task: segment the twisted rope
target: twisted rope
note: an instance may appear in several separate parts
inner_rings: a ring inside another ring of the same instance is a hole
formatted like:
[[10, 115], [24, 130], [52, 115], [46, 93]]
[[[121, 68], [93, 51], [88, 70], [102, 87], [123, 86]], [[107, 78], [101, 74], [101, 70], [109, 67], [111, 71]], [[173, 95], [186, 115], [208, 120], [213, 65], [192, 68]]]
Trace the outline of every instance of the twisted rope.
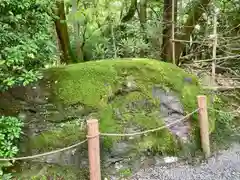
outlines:
[[152, 132], [158, 131], [166, 128], [176, 124], [184, 120], [189, 117], [195, 113], [199, 111], [199, 108], [197, 109], [183, 117], [183, 118], [177, 120], [164, 126], [163, 126], [156, 128], [144, 131], [132, 133], [127, 134], [123, 134], [109, 133], [100, 133], [100, 135], [105, 136], [118, 136], [122, 137], [129, 136], [133, 136], [140, 135]]
[[85, 140], [80, 142], [76, 144], [66, 147], [61, 149], [48, 152], [35, 155], [29, 156], [20, 157], [12, 158], [0, 158], [0, 161], [11, 161], [22, 160], [26, 160], [38, 158], [54, 154], [61, 152], [66, 151], [81, 145], [87, 141], [87, 139]]

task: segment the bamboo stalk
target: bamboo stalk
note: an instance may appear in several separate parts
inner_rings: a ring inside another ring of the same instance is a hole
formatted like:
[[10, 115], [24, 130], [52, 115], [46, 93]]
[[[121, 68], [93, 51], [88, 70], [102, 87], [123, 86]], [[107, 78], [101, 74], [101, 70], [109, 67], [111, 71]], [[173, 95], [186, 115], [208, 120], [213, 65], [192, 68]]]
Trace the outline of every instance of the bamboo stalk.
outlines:
[[216, 71], [215, 73], [216, 69], [216, 57], [217, 41], [217, 13], [215, 13], [214, 16], [214, 20], [213, 25], [214, 23], [213, 36], [214, 34], [213, 46], [212, 57], [213, 55], [212, 68], [212, 84], [216, 83], [215, 82]]
[[172, 58], [173, 64], [176, 64], [175, 53], [175, 40], [174, 42], [175, 34], [175, 15], [174, 17], [175, 11], [175, 0], [172, 0]]

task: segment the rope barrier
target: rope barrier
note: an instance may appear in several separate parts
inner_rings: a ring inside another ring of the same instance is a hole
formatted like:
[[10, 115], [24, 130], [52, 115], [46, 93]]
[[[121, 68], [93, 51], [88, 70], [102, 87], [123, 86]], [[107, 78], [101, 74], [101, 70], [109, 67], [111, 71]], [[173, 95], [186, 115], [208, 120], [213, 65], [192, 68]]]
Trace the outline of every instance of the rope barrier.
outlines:
[[87, 142], [87, 138], [86, 140], [80, 142], [76, 144], [66, 147], [61, 149], [48, 152], [35, 155], [22, 157], [10, 158], [0, 158], [0, 161], [11, 161], [22, 160], [26, 160], [33, 159], [46, 156], [54, 154], [61, 152], [66, 151], [70, 149], [74, 148], [81, 145], [86, 142]]
[[[85, 140], [78, 143], [61, 149], [48, 152], [35, 155], [27, 156], [12, 158], [0, 158], [0, 161], [11, 161], [22, 160], [26, 160], [38, 158], [54, 154], [61, 152], [66, 151], [81, 145], [86, 142], [88, 141], [89, 138], [93, 138], [98, 136], [92, 136], [94, 137], [88, 136], [87, 137], [88, 139], [85, 139]], [[200, 108], [197, 109], [183, 117], [183, 118], [177, 120], [164, 126], [159, 127], [157, 128], [144, 131], [140, 132], [133, 133], [127, 134], [120, 134], [104, 133], [100, 133], [100, 135], [105, 136], [134, 136], [148, 133], [158, 131], [171, 126], [180, 122], [184, 120], [192, 115], [197, 112]]]
[[108, 133], [100, 133], [100, 135], [105, 136], [118, 136], [122, 137], [129, 136], [133, 136], [140, 135], [152, 132], [158, 131], [164, 129], [180, 122], [184, 120], [189, 117], [195, 113], [199, 111], [200, 108], [197, 109], [183, 117], [183, 118], [177, 120], [164, 126], [163, 126], [156, 128], [140, 132], [126, 134], [122, 134]]

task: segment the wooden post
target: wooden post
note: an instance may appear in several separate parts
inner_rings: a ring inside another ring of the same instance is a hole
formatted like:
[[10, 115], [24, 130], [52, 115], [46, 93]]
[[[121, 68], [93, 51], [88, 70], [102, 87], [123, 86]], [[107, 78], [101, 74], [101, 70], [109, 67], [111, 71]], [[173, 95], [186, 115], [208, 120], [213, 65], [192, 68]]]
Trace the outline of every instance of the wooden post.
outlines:
[[87, 121], [88, 135], [88, 148], [89, 162], [90, 180], [101, 180], [100, 160], [100, 150], [99, 135], [99, 131], [98, 120], [94, 119], [91, 119]]
[[202, 95], [197, 97], [198, 101], [199, 113], [200, 133], [201, 139], [201, 146], [206, 158], [210, 157], [210, 151], [209, 134], [209, 126], [208, 121], [207, 104], [207, 97]]

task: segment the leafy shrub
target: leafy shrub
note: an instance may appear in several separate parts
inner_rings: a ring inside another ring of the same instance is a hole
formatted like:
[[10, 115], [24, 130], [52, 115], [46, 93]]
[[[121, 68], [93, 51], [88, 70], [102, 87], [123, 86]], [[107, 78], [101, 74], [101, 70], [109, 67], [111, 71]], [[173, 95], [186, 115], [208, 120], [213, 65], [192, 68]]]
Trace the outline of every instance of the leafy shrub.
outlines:
[[0, 64], [0, 90], [5, 90], [15, 85], [26, 85], [36, 80], [40, 77], [38, 72], [38, 68], [42, 68], [46, 64], [52, 61], [55, 53], [55, 46], [51, 37], [52, 26], [51, 9], [53, 1], [47, 0], [37, 1], [39, 0], [26, 0], [22, 1], [14, 0], [2, 0], [0, 3]]
[[[233, 141], [238, 132], [236, 130], [236, 126], [234, 122], [235, 118], [234, 114], [230, 112], [228, 112], [218, 111], [217, 115], [217, 119], [215, 125], [215, 130], [212, 135], [213, 145], [213, 146], [226, 146], [230, 145]], [[214, 147], [216, 148], [218, 147]]]
[[[94, 43], [95, 39], [89, 39], [88, 43], [95, 44], [95, 47], [92, 47], [93, 57], [91, 58], [96, 59], [108, 58], [123, 57], [139, 57], [142, 50], [145, 52], [145, 57], [150, 57], [157, 58], [157, 56], [158, 55], [154, 54], [153, 48], [154, 49], [153, 45], [149, 42], [145, 42], [144, 38], [143, 40], [144, 35], [141, 31], [140, 25], [135, 22], [132, 23], [124, 24], [125, 30], [123, 31], [121, 30], [121, 26], [117, 24], [112, 30], [115, 33], [109, 33], [105, 35], [103, 33], [102, 37], [101, 35], [102, 41], [100, 41], [98, 36], [98, 43]], [[149, 25], [149, 27], [147, 27], [148, 31], [152, 32], [154, 28]], [[146, 33], [146, 37], [149, 39], [151, 38], [150, 35]], [[159, 48], [161, 47], [157, 47], [155, 48]]]
[[[0, 157], [3, 158], [13, 157], [17, 154], [19, 150], [17, 146], [17, 143], [20, 137], [20, 135], [22, 132], [23, 122], [17, 118], [15, 117], [6, 117], [2, 116], [1, 118], [0, 116]], [[9, 174], [3, 174], [3, 172], [2, 168], [7, 167], [13, 165], [9, 162], [0, 162], [0, 177], [3, 179], [10, 179], [11, 175]]]

